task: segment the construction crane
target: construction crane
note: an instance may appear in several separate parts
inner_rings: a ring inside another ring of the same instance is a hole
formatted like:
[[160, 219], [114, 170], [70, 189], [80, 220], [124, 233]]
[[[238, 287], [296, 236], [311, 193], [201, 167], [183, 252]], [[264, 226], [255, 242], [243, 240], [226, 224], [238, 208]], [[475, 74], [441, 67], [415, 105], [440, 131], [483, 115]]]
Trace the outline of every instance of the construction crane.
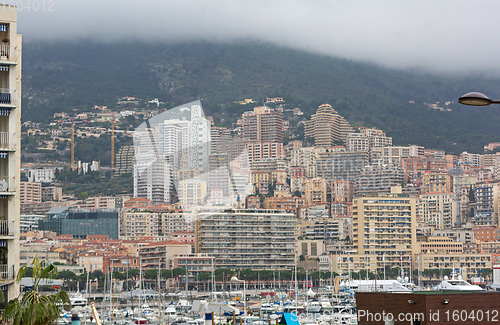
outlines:
[[72, 171], [75, 170], [74, 166], [74, 118], [72, 118], [71, 131], [71, 169]]
[[75, 129], [74, 128], [75, 123], [83, 123], [80, 121], [75, 122], [73, 117], [71, 122], [62, 122], [59, 123], [60, 125], [65, 124], [69, 124], [71, 123], [71, 170], [75, 170], [76, 168], [74, 162], [74, 147], [75, 149], [74, 133]]
[[114, 170], [115, 163], [114, 158], [114, 138], [115, 120], [113, 115], [112, 121], [112, 125], [111, 142], [111, 169]]

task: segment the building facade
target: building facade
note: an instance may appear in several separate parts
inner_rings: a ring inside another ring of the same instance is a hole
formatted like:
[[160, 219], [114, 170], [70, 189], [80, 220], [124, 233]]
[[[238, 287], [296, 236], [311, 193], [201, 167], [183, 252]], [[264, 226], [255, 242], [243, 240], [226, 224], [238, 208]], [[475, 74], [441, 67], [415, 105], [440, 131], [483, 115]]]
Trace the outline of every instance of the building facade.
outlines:
[[42, 201], [42, 184], [40, 183], [24, 182], [20, 182], [20, 203], [41, 203]]
[[0, 253], [0, 288], [4, 293], [4, 297], [8, 300], [18, 297], [19, 287], [14, 278], [19, 270], [19, 240], [20, 218], [20, 187], [21, 133], [21, 70], [22, 36], [17, 33], [17, 8], [2, 4], [0, 8], [0, 38], [6, 38], [10, 41], [0, 45], [2, 54], [0, 58], [0, 79], [2, 83], [0, 98], [0, 150], [2, 159], [0, 159], [0, 194], [0, 215], [5, 216], [0, 222], [0, 245], [2, 249]]
[[294, 263], [294, 247], [295, 215], [279, 210], [237, 210], [225, 212], [200, 212], [197, 217], [195, 229], [196, 237], [196, 253], [206, 253], [216, 258], [218, 267], [240, 270], [249, 268], [255, 270], [292, 270]]
[[305, 137], [313, 137], [315, 140], [315, 146], [328, 148], [334, 146], [337, 142], [346, 140], [347, 134], [353, 132], [352, 128], [346, 120], [336, 112], [330, 104], [321, 104], [318, 108], [315, 114], [312, 115], [310, 120], [306, 122], [305, 129]]
[[377, 269], [383, 269], [381, 257], [385, 255], [385, 265], [396, 266], [402, 257], [408, 261], [410, 254], [415, 255], [418, 251], [416, 243], [416, 204], [417, 198], [405, 194], [401, 194], [401, 188], [396, 187], [388, 194], [368, 194], [358, 197], [353, 200], [353, 238], [354, 246], [358, 253], [362, 255], [368, 255], [372, 254], [380, 257], [377, 261]]

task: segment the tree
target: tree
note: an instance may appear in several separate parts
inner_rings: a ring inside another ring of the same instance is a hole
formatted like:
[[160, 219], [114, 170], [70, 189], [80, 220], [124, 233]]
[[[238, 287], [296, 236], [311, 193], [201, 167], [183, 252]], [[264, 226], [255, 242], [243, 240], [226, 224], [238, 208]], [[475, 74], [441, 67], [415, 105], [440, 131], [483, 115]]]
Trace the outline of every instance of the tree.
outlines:
[[292, 195], [293, 196], [297, 197], [301, 197], [301, 195], [302, 195], [300, 190], [295, 190]]
[[484, 277], [485, 279], [489, 279], [492, 275], [493, 274], [493, 270], [490, 268], [487, 268], [483, 269], [480, 275]]
[[100, 270], [96, 270], [92, 272], [92, 273], [94, 277], [99, 279], [104, 275], [102, 271]]
[[150, 269], [152, 270], [147, 270], [144, 274], [144, 278], [147, 279], [155, 279], [157, 278], [158, 270], [156, 269]]
[[80, 199], [84, 200], [88, 198], [88, 192], [81, 192], [80, 195]]
[[138, 277], [140, 272], [140, 271], [136, 269], [133, 269], [129, 270], [129, 276], [134, 277]]
[[186, 270], [182, 268], [174, 268], [172, 271], [173, 277], [177, 277], [181, 275], [185, 275], [186, 274]]
[[[33, 273], [33, 289], [9, 301], [6, 307], [3, 315], [3, 319], [12, 321], [13, 325], [29, 324], [30, 325], [42, 325], [53, 324], [60, 317], [60, 307], [62, 306], [68, 310], [71, 306], [70, 300], [66, 292], [62, 290], [55, 294], [49, 295], [41, 295], [38, 291], [39, 284], [42, 279], [53, 278], [57, 275], [57, 267], [51, 264], [47, 265], [45, 261], [39, 261], [37, 257], [32, 261]], [[20, 281], [25, 275], [27, 267], [23, 266], [19, 271], [16, 280]]]

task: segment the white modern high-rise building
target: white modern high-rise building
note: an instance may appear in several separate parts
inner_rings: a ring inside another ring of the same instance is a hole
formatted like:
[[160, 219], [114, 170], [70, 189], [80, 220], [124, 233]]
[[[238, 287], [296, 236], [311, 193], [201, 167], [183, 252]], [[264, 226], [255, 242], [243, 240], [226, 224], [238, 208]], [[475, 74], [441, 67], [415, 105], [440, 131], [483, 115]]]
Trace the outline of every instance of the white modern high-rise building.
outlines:
[[134, 197], [147, 198], [155, 203], [170, 203], [171, 199], [172, 179], [172, 169], [171, 165], [167, 160], [157, 159], [152, 155], [143, 154], [135, 157], [133, 173], [134, 185]]
[[186, 168], [199, 171], [201, 178], [205, 178], [208, 170], [208, 160], [210, 153], [210, 121], [204, 117], [200, 101], [196, 101], [164, 112], [153, 117], [138, 127], [134, 134], [135, 155], [134, 164], [134, 196], [149, 199], [156, 203], [170, 203], [172, 188], [178, 186], [179, 169]]
[[197, 169], [201, 171], [206, 172], [208, 168], [208, 158], [210, 154], [211, 128], [211, 124], [209, 120], [205, 118], [201, 105], [198, 103], [191, 105], [191, 119], [188, 126], [188, 167], [192, 169]]
[[185, 120], [173, 119], [171, 120], [166, 120], [162, 123], [159, 124], [159, 134], [158, 139], [159, 151], [161, 158], [169, 161], [175, 169], [179, 169], [181, 166], [181, 160], [183, 155], [187, 155], [188, 141], [188, 129], [189, 121]]
[[17, 7], [1, 4], [0, 9], [0, 39], [4, 40], [0, 48], [0, 180], [0, 215], [4, 216], [0, 222], [0, 288], [4, 293], [4, 297], [8, 300], [18, 297], [19, 289], [15, 276], [19, 269], [20, 189], [20, 156], [21, 148], [20, 144], [21, 126], [21, 70], [22, 36], [17, 33]]

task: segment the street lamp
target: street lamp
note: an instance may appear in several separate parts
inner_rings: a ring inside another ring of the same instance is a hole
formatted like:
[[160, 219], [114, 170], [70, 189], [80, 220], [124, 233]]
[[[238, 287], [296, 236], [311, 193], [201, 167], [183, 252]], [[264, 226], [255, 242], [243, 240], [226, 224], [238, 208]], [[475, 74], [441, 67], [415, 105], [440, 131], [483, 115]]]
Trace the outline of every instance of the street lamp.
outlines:
[[500, 104], [500, 100], [493, 100], [489, 98], [485, 95], [481, 93], [477, 92], [470, 92], [466, 94], [465, 94], [461, 97], [458, 100], [460, 104], [472, 106], [487, 106], [493, 104]]
[[240, 280], [235, 276], [234, 275], [231, 279], [231, 282], [234, 283], [243, 282], [244, 287], [243, 290], [244, 309], [244, 317], [246, 314], [246, 293], [245, 284], [245, 280]]

